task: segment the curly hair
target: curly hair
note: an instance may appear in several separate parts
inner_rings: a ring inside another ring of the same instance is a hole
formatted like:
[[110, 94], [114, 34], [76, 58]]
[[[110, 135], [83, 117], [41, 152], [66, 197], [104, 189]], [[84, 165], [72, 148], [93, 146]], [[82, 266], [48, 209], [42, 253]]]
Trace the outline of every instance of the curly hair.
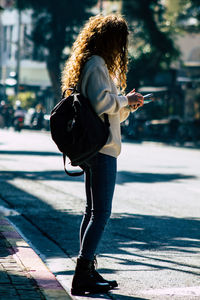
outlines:
[[110, 76], [116, 80], [119, 87], [124, 91], [126, 87], [126, 77], [128, 60], [127, 58], [128, 36], [128, 26], [125, 20], [121, 16], [112, 14], [107, 16], [98, 15], [90, 18], [81, 31], [73, 45], [71, 55], [66, 62], [62, 75], [62, 91], [64, 91], [68, 88], [74, 88], [79, 81], [82, 69], [86, 61], [93, 55], [99, 55], [105, 60]]

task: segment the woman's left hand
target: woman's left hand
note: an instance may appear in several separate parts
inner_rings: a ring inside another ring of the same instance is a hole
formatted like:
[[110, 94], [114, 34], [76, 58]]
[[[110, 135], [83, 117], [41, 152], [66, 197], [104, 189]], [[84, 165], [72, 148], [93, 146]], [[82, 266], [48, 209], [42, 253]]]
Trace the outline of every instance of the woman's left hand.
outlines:
[[135, 90], [133, 90], [126, 95], [127, 99], [128, 97], [128, 103], [134, 110], [144, 105], [144, 100], [143, 96], [139, 93], [135, 92]]

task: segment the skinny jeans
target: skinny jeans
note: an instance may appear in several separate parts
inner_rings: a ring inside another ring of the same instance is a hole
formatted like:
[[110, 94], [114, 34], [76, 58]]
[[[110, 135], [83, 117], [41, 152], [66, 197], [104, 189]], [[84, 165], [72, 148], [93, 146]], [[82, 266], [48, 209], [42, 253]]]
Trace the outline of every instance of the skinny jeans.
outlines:
[[91, 159], [87, 161], [81, 166], [85, 172], [86, 205], [85, 214], [84, 214], [80, 228], [80, 247], [79, 258], [81, 257], [89, 260], [93, 260], [95, 254], [103, 233], [106, 224], [111, 215], [112, 203], [115, 185], [116, 177], [117, 162], [116, 158], [111, 156], [99, 153]]

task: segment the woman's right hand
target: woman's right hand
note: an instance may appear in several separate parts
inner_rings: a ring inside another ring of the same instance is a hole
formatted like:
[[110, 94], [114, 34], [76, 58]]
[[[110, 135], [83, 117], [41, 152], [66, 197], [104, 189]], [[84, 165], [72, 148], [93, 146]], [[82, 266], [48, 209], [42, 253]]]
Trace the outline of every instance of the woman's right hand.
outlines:
[[126, 96], [128, 100], [128, 105], [129, 105], [134, 109], [136, 109], [142, 106], [143, 106], [144, 102], [144, 100], [143, 96], [139, 93], [135, 92], [135, 89], [133, 90], [126, 95]]

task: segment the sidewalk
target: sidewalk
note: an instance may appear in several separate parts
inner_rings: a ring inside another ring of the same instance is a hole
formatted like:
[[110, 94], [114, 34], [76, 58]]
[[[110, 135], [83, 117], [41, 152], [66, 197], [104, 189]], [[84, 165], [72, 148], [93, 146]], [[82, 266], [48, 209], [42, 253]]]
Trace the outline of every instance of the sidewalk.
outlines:
[[14, 227], [5, 217], [0, 214], [0, 300], [12, 300], [21, 299], [25, 300], [51, 299], [68, 300], [72, 299], [63, 288], [52, 273], [48, 269], [37, 254], [33, 250], [23, 239], [19, 234]]

